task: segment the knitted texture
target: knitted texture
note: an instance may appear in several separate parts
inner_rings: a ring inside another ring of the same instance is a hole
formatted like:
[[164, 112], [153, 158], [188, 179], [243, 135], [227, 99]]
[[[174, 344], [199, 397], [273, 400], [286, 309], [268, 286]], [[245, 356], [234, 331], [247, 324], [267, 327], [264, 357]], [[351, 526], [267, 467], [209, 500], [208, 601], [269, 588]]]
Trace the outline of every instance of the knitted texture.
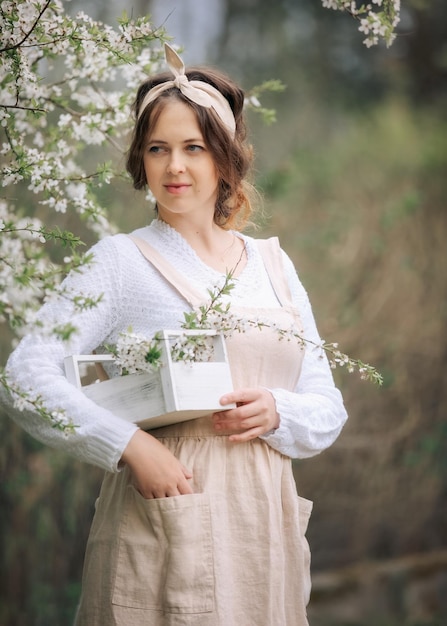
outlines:
[[[158, 330], [179, 328], [188, 306], [182, 297], [141, 254], [132, 241], [124, 234], [104, 238], [93, 247], [94, 262], [81, 273], [71, 273], [63, 283], [74, 294], [103, 297], [98, 306], [75, 314], [69, 299], [59, 297], [45, 304], [38, 315], [47, 324], [75, 323], [77, 330], [68, 344], [55, 338], [34, 334], [26, 336], [11, 355], [7, 364], [7, 374], [11, 382], [41, 397], [49, 410], [63, 409], [76, 426], [75, 434], [64, 435], [39, 416], [28, 410], [18, 410], [6, 393], [2, 392], [2, 400], [12, 418], [33, 436], [49, 445], [62, 449], [79, 459], [99, 466], [109, 471], [117, 471], [120, 457], [137, 427], [115, 416], [86, 398], [82, 391], [69, 384], [64, 375], [63, 358], [71, 354], [89, 354], [106, 344], [114, 344], [120, 333], [131, 327], [134, 332], [151, 336]], [[296, 392], [279, 389], [271, 389], [280, 418], [280, 428], [262, 438], [272, 447], [293, 458], [303, 458], [317, 454], [332, 444], [340, 432], [347, 417], [339, 390], [335, 388], [331, 371], [326, 358], [321, 358], [320, 351], [307, 348]], [[155, 220], [148, 226], [137, 230], [133, 234], [145, 240], [160, 252], [173, 267], [187, 276], [191, 284], [206, 295], [208, 289], [222, 281], [222, 274], [206, 265], [178, 232], [160, 220]], [[238, 306], [279, 307], [254, 238], [237, 234], [245, 240], [248, 261], [231, 294], [231, 301]], [[294, 304], [300, 312], [305, 337], [316, 343], [320, 342], [308, 297], [289, 258], [283, 253], [284, 265]]]

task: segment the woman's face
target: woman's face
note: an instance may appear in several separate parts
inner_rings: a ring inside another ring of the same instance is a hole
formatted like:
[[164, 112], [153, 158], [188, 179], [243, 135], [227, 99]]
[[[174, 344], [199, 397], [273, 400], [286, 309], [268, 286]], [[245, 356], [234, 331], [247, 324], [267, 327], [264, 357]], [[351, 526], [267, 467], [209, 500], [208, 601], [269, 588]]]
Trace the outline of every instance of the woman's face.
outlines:
[[217, 196], [218, 174], [212, 157], [206, 146], [194, 111], [182, 101], [174, 100], [164, 106], [152, 131], [148, 136], [143, 159], [147, 183], [157, 202], [158, 216], [169, 223], [176, 216], [197, 216], [202, 217], [206, 214], [213, 218]]

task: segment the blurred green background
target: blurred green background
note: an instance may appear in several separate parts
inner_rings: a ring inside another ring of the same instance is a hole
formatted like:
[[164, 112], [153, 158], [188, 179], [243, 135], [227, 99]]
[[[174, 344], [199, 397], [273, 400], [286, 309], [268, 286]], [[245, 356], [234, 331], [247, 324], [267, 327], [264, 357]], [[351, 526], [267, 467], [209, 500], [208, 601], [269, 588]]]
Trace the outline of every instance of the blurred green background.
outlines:
[[[338, 341], [343, 350], [375, 365], [384, 375], [384, 386], [378, 389], [347, 372], [335, 371], [351, 418], [335, 446], [316, 458], [294, 463], [299, 492], [316, 503], [307, 536], [312, 548], [314, 589], [308, 615], [312, 626], [445, 626], [447, 622], [447, 376], [447, 254], [447, 3], [443, 0], [403, 0], [402, 20], [394, 46], [365, 49], [354, 19], [322, 8], [319, 0], [173, 0], [83, 3], [73, 0], [65, 6], [70, 14], [82, 9], [95, 18], [112, 24], [123, 9], [135, 15], [150, 13], [184, 49], [187, 63], [212, 63], [227, 71], [247, 88], [271, 78], [281, 79], [287, 87], [283, 93], [264, 96], [262, 104], [277, 109], [277, 123], [267, 126], [250, 114], [251, 136], [256, 151], [256, 180], [265, 200], [256, 236], [279, 235], [284, 249], [290, 254], [310, 295], [321, 335], [328, 341]], [[1, 539], [0, 624], [4, 626], [61, 626], [71, 624], [79, 591], [84, 547], [102, 472], [42, 447], [5, 418], [0, 420], [0, 535]], [[127, 232], [152, 218], [142, 197], [125, 185], [104, 191], [112, 218]], [[10, 348], [4, 328], [1, 350], [3, 362]]]

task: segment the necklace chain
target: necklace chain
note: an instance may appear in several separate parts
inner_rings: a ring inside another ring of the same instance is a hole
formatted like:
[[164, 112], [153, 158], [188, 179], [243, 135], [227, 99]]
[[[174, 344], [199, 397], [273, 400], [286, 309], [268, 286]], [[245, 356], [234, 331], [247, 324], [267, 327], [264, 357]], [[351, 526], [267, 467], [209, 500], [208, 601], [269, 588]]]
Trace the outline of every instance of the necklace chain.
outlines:
[[222, 252], [220, 256], [220, 260], [223, 262], [225, 262], [225, 258], [232, 249], [234, 245], [236, 238], [235, 234], [233, 232], [232, 234], [232, 241], [230, 245]]
[[[243, 241], [243, 246], [238, 260], [235, 265], [231, 270], [230, 272], [229, 272], [231, 276], [233, 276], [237, 268], [241, 262], [246, 252], [246, 243], [247, 242]], [[234, 243], [234, 240], [231, 246], [232, 247]], [[235, 237], [234, 232], [233, 235]]]

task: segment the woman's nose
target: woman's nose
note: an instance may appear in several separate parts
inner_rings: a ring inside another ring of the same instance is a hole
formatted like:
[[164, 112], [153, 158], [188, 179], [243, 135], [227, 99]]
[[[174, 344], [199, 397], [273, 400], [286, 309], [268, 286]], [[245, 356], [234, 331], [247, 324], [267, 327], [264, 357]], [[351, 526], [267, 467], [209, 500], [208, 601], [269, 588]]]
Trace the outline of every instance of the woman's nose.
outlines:
[[185, 171], [185, 164], [181, 154], [176, 151], [172, 151], [168, 164], [168, 172], [172, 174], [177, 174], [181, 173]]

